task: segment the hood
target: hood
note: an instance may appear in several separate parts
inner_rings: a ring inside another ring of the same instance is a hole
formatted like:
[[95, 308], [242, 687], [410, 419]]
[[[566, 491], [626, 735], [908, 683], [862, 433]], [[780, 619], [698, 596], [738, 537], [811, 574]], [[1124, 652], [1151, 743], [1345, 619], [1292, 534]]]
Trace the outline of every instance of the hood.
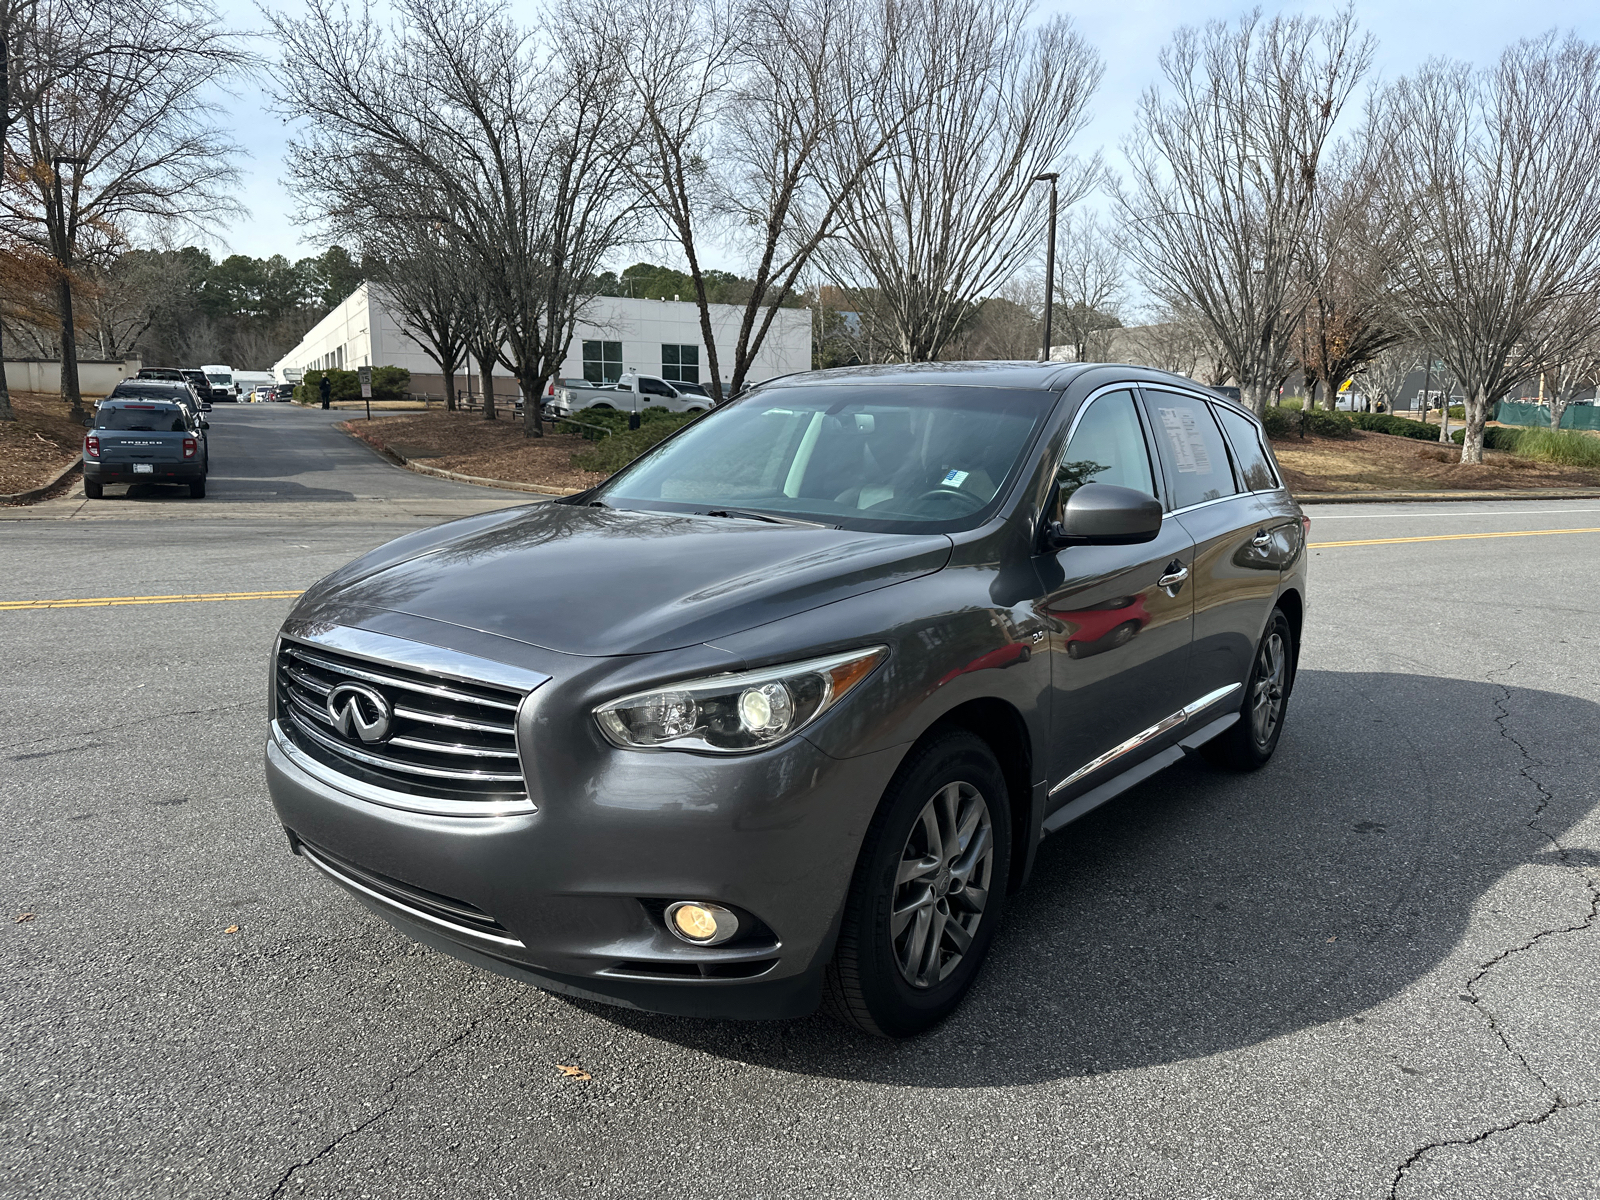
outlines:
[[940, 569], [948, 561], [953, 543], [943, 535], [875, 534], [733, 519], [550, 504], [521, 510], [487, 528], [477, 526], [397, 559], [389, 547], [353, 564], [308, 593], [296, 615], [338, 621], [347, 605], [384, 610], [438, 620], [568, 654], [600, 656], [658, 652], [708, 641]]

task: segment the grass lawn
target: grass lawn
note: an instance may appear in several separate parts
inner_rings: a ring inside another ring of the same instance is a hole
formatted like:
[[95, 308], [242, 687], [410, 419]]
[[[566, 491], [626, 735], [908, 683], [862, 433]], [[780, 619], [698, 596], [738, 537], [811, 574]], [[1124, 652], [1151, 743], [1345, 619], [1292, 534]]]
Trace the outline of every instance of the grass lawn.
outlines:
[[[43, 485], [80, 456], [85, 428], [70, 418], [70, 405], [57, 395], [13, 390], [9, 393], [16, 421], [0, 423], [0, 495], [18, 493]], [[92, 412], [97, 401], [91, 397], [84, 402], [85, 412]]]
[[1600, 486], [1600, 471], [1540, 462], [1497, 451], [1486, 451], [1483, 465], [1460, 464], [1459, 448], [1359, 430], [1342, 439], [1316, 436], [1274, 439], [1272, 445], [1291, 490], [1296, 493], [1386, 491], [1496, 490]]

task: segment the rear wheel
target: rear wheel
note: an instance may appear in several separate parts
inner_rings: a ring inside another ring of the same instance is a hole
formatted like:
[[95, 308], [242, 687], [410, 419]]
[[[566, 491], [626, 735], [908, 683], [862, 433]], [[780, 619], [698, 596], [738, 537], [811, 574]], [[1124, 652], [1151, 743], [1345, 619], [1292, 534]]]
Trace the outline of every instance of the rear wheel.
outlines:
[[189, 484], [190, 497], [195, 499], [204, 498], [206, 494], [206, 482], [203, 478]]
[[879, 1036], [904, 1037], [923, 1032], [953, 1011], [976, 977], [999, 922], [1009, 869], [1009, 806], [1004, 779], [988, 745], [969, 733], [953, 730], [916, 749], [890, 785], [866, 838], [850, 890], [835, 956], [824, 974], [824, 1002], [831, 1016]]
[[101, 482], [85, 479], [83, 484], [85, 496], [91, 499], [98, 499], [103, 498], [103, 485]]
[[1294, 662], [1292, 630], [1284, 613], [1275, 608], [1256, 652], [1237, 723], [1203, 747], [1203, 753], [1215, 764], [1237, 770], [1255, 770], [1270, 760], [1281, 735], [1288, 697], [1291, 688]]

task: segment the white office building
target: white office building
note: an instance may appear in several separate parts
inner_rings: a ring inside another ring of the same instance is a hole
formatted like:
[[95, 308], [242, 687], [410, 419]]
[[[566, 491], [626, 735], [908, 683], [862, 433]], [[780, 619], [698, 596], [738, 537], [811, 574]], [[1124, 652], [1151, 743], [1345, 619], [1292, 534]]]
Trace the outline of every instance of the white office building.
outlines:
[[[669, 380], [708, 383], [709, 371], [697, 305], [685, 302], [598, 296], [583, 311], [559, 375], [610, 383], [626, 370], [659, 375]], [[354, 369], [363, 365], [404, 367], [410, 371], [413, 393], [443, 395], [446, 387], [437, 366], [388, 309], [380, 286], [364, 283], [306, 334], [299, 344], [273, 366], [277, 379], [288, 381], [297, 372], [330, 368]], [[807, 308], [779, 309], [747, 380], [750, 384], [811, 368], [811, 314]], [[731, 377], [733, 353], [743, 310], [731, 305], [712, 305], [711, 318], [724, 384]], [[495, 394], [513, 396], [517, 385], [504, 366], [495, 368]], [[454, 382], [463, 394], [482, 385], [464, 370]]]

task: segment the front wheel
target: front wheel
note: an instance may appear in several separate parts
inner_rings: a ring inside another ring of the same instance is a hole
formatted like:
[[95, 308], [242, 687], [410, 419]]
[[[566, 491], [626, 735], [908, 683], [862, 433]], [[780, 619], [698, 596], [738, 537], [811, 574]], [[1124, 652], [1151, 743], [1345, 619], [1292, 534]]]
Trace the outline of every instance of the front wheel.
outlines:
[[1237, 722], [1202, 748], [1205, 756], [1218, 765], [1237, 770], [1254, 770], [1264, 766], [1272, 756], [1280, 737], [1294, 670], [1293, 632], [1282, 610], [1275, 608], [1256, 651]]
[[914, 750], [888, 789], [866, 837], [847, 900], [836, 953], [824, 976], [824, 1003], [833, 1017], [881, 1037], [907, 1037], [928, 1029], [955, 1009], [975, 979], [997, 928], [1009, 874], [1010, 812], [1005, 781], [988, 745], [970, 733], [951, 730]]

